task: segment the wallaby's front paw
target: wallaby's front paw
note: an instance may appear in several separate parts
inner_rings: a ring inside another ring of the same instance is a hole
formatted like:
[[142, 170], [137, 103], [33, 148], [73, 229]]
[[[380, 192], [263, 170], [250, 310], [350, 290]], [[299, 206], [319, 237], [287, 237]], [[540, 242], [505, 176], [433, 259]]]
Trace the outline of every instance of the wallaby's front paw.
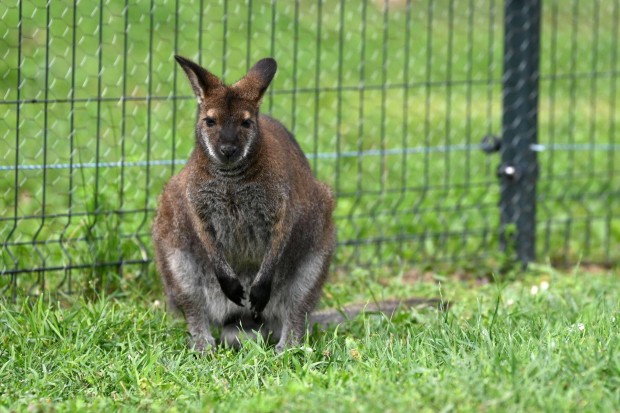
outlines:
[[254, 316], [256, 317], [263, 311], [270, 299], [271, 291], [271, 282], [259, 282], [252, 284], [250, 292], [250, 300], [251, 310]]
[[237, 278], [227, 277], [219, 277], [218, 279], [223, 292], [231, 301], [239, 306], [243, 306], [242, 302], [245, 298], [244, 290], [241, 284]]

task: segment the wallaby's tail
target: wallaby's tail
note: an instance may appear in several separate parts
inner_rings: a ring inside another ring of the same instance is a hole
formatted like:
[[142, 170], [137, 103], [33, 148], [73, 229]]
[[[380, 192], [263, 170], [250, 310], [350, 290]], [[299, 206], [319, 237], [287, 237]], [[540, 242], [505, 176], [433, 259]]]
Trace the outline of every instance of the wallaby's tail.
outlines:
[[391, 317], [397, 309], [406, 309], [414, 307], [436, 307], [443, 311], [447, 310], [449, 304], [439, 299], [410, 298], [401, 300], [388, 300], [375, 303], [361, 304], [355, 304], [346, 306], [341, 309], [329, 309], [312, 312], [309, 318], [310, 326], [317, 325], [324, 327], [341, 323], [354, 318], [361, 313], [382, 313], [389, 317]]

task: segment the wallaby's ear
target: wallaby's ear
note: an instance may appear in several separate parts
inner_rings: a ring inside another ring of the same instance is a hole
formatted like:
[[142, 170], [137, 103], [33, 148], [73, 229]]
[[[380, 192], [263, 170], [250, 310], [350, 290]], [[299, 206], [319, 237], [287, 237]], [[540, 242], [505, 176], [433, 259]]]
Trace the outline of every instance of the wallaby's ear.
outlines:
[[264, 93], [270, 84], [277, 70], [277, 62], [272, 58], [264, 58], [257, 62], [244, 77], [232, 86], [243, 98], [259, 104]]
[[194, 62], [179, 55], [175, 55], [176, 60], [184, 70], [189, 80], [193, 90], [200, 103], [213, 89], [224, 86], [218, 78], [202, 67]]

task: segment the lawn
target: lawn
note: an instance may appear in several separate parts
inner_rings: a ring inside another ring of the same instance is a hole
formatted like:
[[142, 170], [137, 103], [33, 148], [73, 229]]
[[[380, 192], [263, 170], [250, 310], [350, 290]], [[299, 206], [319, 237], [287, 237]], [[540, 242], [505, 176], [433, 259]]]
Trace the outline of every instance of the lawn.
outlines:
[[[83, 272], [97, 273], [99, 266], [123, 262], [129, 274], [142, 269], [128, 265], [152, 258], [149, 232], [157, 197], [164, 182], [181, 167], [192, 147], [195, 104], [186, 80], [172, 58], [175, 52], [195, 59], [230, 83], [243, 75], [248, 66], [261, 57], [274, 55], [280, 68], [262, 107], [294, 131], [319, 178], [333, 187], [338, 197], [336, 216], [340, 244], [335, 261], [342, 266], [456, 263], [457, 267], [493, 257], [498, 248], [499, 187], [495, 172], [500, 157], [485, 155], [477, 146], [485, 134], [501, 134], [501, 88], [503, 36], [503, 2], [484, 0], [412, 1], [410, 9], [394, 1], [386, 8], [374, 1], [349, 2], [333, 0], [291, 2], [260, 0], [240, 2], [187, 0], [118, 2], [82, 0], [74, 7], [70, 1], [8, 1], [0, 3], [0, 240], [7, 246], [0, 251], [0, 271], [10, 273], [49, 267], [45, 285], [57, 285]], [[539, 140], [548, 149], [540, 154], [538, 249], [540, 258], [571, 264], [580, 260], [611, 262], [620, 258], [615, 246], [620, 238], [617, 161], [618, 42], [619, 6], [617, 2], [573, 2], [569, 8], [557, 1], [543, 2]], [[37, 273], [1, 277], [0, 286], [16, 281], [20, 289], [42, 290], [43, 283]], [[79, 267], [74, 274], [63, 269]]]
[[412, 411], [583, 412], [619, 411], [620, 407], [620, 292], [616, 273], [596, 268], [577, 269], [563, 274], [546, 267], [537, 267], [523, 276], [490, 281], [473, 277], [411, 272], [395, 274], [360, 271], [338, 276], [327, 286], [323, 307], [334, 307], [349, 302], [396, 297], [441, 297], [452, 304], [447, 312], [422, 307], [399, 312], [391, 318], [366, 314], [335, 328], [313, 333], [303, 347], [291, 349], [280, 355], [262, 343], [249, 342], [239, 351], [220, 349], [201, 358], [186, 349], [187, 336], [183, 322], [167, 314], [158, 292], [145, 293], [140, 289], [93, 300], [77, 298], [51, 305], [43, 299], [15, 304], [0, 303], [0, 328], [3, 332], [0, 348], [0, 409], [8, 411], [242, 411], [246, 412], [309, 411], [408, 412]]

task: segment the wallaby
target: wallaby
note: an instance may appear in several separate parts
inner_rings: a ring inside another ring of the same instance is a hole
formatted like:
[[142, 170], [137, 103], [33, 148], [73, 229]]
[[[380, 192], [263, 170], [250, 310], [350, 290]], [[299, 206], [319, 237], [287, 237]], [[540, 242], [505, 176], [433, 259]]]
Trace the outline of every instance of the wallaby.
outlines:
[[234, 345], [236, 332], [258, 328], [277, 340], [277, 352], [301, 340], [306, 330], [306, 320], [321, 295], [335, 243], [335, 230], [331, 215], [334, 208], [333, 195], [328, 187], [314, 178], [307, 160], [291, 133], [277, 121], [258, 112], [261, 100], [276, 73], [277, 65], [274, 59], [266, 58], [257, 62], [242, 79], [228, 87], [200, 65], [180, 56], [174, 56], [188, 77], [198, 102], [195, 147], [185, 167], [167, 183], [161, 195], [153, 232], [157, 264], [170, 305], [179, 309], [184, 313], [195, 349], [201, 351], [215, 345], [210, 326], [221, 326], [224, 341]]
[[[199, 65], [181, 56], [174, 56], [188, 78], [198, 102], [194, 149], [185, 167], [167, 183], [160, 197], [153, 233], [157, 264], [170, 306], [182, 311], [186, 319], [194, 348], [201, 352], [216, 345], [211, 332], [213, 326], [221, 327], [221, 343], [238, 346], [240, 338], [257, 330], [276, 342], [276, 351], [280, 352], [288, 346], [298, 344], [305, 334], [309, 322], [325, 325], [360, 312], [362, 308], [311, 314], [322, 292], [335, 244], [335, 231], [332, 215], [334, 200], [331, 190], [313, 177], [308, 161], [292, 134], [278, 121], [258, 113], [261, 100], [277, 71], [276, 61], [270, 57], [258, 61], [243, 78], [231, 86], [226, 86], [215, 76]], [[393, 312], [397, 305], [394, 301], [376, 309]]]

